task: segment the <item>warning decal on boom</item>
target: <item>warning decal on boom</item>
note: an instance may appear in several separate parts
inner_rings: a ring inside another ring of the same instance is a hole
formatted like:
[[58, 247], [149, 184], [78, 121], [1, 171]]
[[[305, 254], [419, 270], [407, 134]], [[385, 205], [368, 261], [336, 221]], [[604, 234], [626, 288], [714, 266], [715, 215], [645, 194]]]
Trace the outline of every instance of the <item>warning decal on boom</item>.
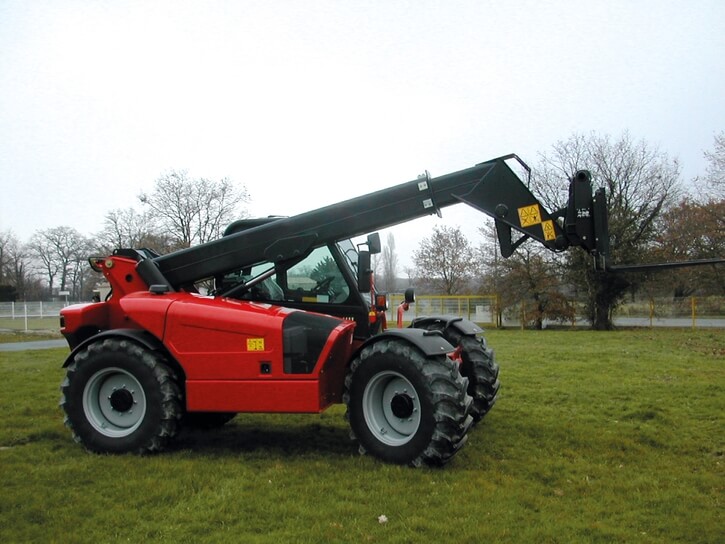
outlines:
[[521, 227], [524, 228], [532, 226], [541, 223], [541, 215], [538, 204], [535, 204], [518, 208], [518, 213], [520, 221]]
[[526, 228], [541, 224], [543, 233], [544, 240], [549, 241], [556, 239], [556, 233], [554, 224], [551, 219], [543, 221], [541, 211], [538, 204], [531, 205], [518, 208], [518, 212], [520, 223], [522, 228]]
[[542, 222], [542, 227], [545, 241], [555, 240], [556, 236], [554, 224], [552, 220], [547, 220]]

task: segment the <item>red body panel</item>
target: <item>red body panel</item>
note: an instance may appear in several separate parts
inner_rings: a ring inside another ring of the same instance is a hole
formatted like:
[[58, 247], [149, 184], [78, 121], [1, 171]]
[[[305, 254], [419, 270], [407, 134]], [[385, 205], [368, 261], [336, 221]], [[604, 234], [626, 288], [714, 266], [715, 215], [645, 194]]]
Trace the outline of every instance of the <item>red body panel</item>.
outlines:
[[164, 343], [186, 372], [187, 409], [194, 411], [272, 412], [319, 412], [331, 404], [340, 401], [345, 370], [350, 354], [354, 323], [342, 321], [331, 333], [311, 374], [288, 374], [284, 372], [282, 325], [285, 317], [296, 310], [265, 304], [176, 294], [177, 300], [169, 309]]
[[191, 411], [238, 412], [275, 412], [298, 413], [318, 413], [328, 406], [320, 404], [319, 380], [237, 380], [219, 381], [215, 380], [187, 381], [187, 409]]
[[119, 310], [122, 315], [115, 320], [122, 323], [121, 327], [144, 329], [159, 339], [163, 339], [165, 332], [167, 311], [175, 301], [172, 297], [153, 295], [147, 292], [136, 292], [119, 299], [117, 313]]
[[104, 273], [114, 287], [114, 296], [106, 302], [68, 307], [61, 312], [66, 322], [62, 332], [70, 336], [85, 328], [100, 330], [119, 329], [137, 329], [147, 331], [161, 341], [184, 372], [187, 409], [191, 411], [250, 412], [320, 412], [330, 405], [341, 401], [345, 372], [352, 350], [354, 322], [341, 320], [331, 331], [312, 371], [308, 373], [285, 373], [284, 364], [283, 324], [286, 317], [297, 310], [266, 304], [203, 296], [185, 292], [153, 294], [142, 284], [130, 259], [115, 256], [104, 262]]
[[[186, 294], [173, 295], [177, 300], [169, 310], [166, 329], [163, 341], [171, 353], [184, 368], [188, 380], [235, 380], [279, 377], [282, 372], [282, 321], [291, 310], [279, 307], [224, 299], [204, 298]], [[271, 371], [263, 376], [260, 372], [261, 363], [269, 363]]]
[[77, 304], [65, 307], [60, 313], [63, 317], [63, 324], [60, 332], [64, 334], [77, 331], [85, 326], [94, 325], [99, 329], [106, 328], [109, 321], [109, 305], [106, 303], [88, 303], [84, 304]]

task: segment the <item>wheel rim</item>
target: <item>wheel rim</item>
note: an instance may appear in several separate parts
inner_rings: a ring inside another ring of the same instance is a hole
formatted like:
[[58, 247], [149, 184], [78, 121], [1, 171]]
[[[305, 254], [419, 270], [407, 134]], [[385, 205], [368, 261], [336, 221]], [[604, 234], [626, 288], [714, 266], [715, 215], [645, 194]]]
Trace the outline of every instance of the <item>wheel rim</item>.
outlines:
[[87, 420], [100, 433], [109, 437], [123, 437], [132, 433], [139, 427], [143, 420], [146, 412], [146, 400], [143, 388], [138, 380], [130, 373], [122, 369], [113, 367], [104, 369], [97, 372], [88, 380], [83, 393], [83, 407]]
[[364, 417], [369, 429], [376, 439], [388, 445], [399, 446], [407, 443], [414, 437], [420, 425], [421, 417], [420, 400], [416, 390], [409, 380], [399, 373], [391, 371], [384, 371], [377, 374], [367, 383], [363, 395], [362, 404]]

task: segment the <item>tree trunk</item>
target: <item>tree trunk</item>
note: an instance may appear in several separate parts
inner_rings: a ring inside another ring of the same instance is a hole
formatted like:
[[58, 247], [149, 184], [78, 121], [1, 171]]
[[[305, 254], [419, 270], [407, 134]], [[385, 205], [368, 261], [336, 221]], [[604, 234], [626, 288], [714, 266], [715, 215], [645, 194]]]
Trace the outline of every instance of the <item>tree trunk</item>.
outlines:
[[605, 301], [597, 300], [594, 310], [594, 319], [592, 325], [592, 330], [613, 330], [614, 326], [611, 317], [611, 306]]
[[537, 311], [535, 319], [534, 324], [536, 330], [543, 330], [544, 306], [543, 302], [539, 299], [538, 295], [534, 297], [537, 302]]
[[615, 307], [625, 294], [630, 283], [622, 274], [610, 273], [606, 272], [593, 275], [595, 287], [592, 328], [595, 330], [613, 330], [612, 314]]

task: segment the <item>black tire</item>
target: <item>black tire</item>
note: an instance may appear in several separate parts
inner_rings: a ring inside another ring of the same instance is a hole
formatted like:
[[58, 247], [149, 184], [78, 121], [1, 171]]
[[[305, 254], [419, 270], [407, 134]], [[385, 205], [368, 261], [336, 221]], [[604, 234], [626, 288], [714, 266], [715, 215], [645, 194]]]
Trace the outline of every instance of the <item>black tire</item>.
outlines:
[[461, 374], [469, 380], [468, 393], [473, 399], [473, 405], [471, 413], [475, 423], [479, 422], [491, 409], [496, 402], [500, 388], [499, 373], [499, 366], [495, 361], [495, 351], [487, 347], [485, 339], [474, 335], [464, 335], [454, 327], [445, 327], [442, 322], [430, 323], [427, 329], [440, 331], [451, 345], [460, 348], [462, 362], [460, 370]]
[[163, 356], [126, 339], [108, 338], [89, 345], [74, 356], [66, 371], [66, 377], [61, 386], [62, 395], [60, 404], [65, 413], [65, 424], [71, 429], [74, 439], [90, 451], [100, 453], [148, 453], [161, 451], [170, 439], [176, 435], [182, 412], [182, 395]]
[[486, 347], [485, 340], [476, 336], [462, 335], [457, 345], [461, 347], [462, 362], [460, 371], [462, 375], [469, 379], [468, 393], [474, 398], [471, 414], [475, 422], [479, 421], [489, 412], [496, 402], [500, 388], [499, 373], [499, 367], [495, 360], [495, 355], [493, 350]]
[[466, 434], [472, 423], [469, 411], [473, 401], [466, 392], [467, 380], [461, 376], [455, 363], [445, 355], [426, 357], [410, 344], [394, 340], [382, 340], [364, 348], [352, 362], [345, 380], [345, 391], [343, 397], [352, 431], [352, 437], [358, 441], [361, 453], [369, 453], [383, 461], [414, 466], [428, 465], [441, 465], [449, 461], [466, 442]]
[[182, 427], [199, 430], [211, 430], [220, 428], [233, 419], [237, 414], [233, 412], [186, 412], [182, 419]]

